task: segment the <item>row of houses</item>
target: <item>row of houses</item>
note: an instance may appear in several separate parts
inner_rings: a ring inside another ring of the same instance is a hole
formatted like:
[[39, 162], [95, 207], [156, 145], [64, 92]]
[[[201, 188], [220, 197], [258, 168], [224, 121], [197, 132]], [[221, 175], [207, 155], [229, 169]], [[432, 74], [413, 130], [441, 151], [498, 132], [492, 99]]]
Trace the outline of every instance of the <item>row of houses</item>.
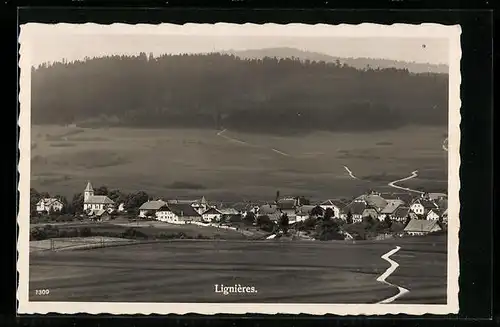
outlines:
[[[367, 216], [381, 221], [388, 218], [392, 221], [404, 222], [408, 220], [417, 221], [411, 224], [422, 229], [432, 229], [434, 225], [423, 221], [447, 223], [447, 195], [440, 193], [428, 193], [415, 197], [408, 193], [385, 193], [369, 192], [351, 200], [339, 199], [328, 199], [311, 205], [301, 197], [287, 197], [259, 205], [250, 203], [238, 203], [228, 206], [209, 204], [205, 197], [194, 200], [165, 200], [160, 199], [148, 201], [142, 204], [139, 209], [139, 218], [152, 218], [161, 221], [174, 223], [195, 221], [200, 222], [218, 222], [224, 219], [245, 218], [247, 214], [251, 213], [257, 218], [265, 215], [272, 221], [278, 221], [282, 215], [286, 214], [291, 224], [311, 218], [316, 218], [324, 215], [329, 210], [332, 218], [347, 220], [352, 219], [353, 223], [361, 222]], [[123, 204], [116, 205], [108, 196], [96, 195], [89, 181], [84, 191], [83, 210], [91, 217], [99, 220], [114, 211], [124, 211]], [[62, 202], [54, 198], [40, 199], [37, 205], [37, 211], [60, 211], [63, 207]]]

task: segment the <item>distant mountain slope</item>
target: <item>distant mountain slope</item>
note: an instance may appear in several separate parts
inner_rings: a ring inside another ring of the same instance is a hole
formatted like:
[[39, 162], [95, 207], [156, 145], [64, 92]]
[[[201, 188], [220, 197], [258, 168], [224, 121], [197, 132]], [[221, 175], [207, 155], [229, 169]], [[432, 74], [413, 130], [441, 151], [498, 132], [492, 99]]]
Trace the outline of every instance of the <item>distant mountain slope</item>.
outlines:
[[399, 61], [383, 59], [365, 58], [344, 58], [336, 57], [320, 53], [301, 50], [293, 48], [282, 47], [280, 48], [276, 48], [254, 49], [238, 51], [232, 50], [220, 52], [224, 54], [231, 54], [243, 59], [260, 59], [265, 57], [288, 58], [294, 57], [304, 61], [306, 60], [315, 61], [336, 62], [337, 60], [341, 63], [359, 69], [363, 69], [369, 66], [372, 68], [387, 68], [408, 69], [408, 71], [415, 73], [448, 73], [448, 66], [443, 64], [439, 65]]

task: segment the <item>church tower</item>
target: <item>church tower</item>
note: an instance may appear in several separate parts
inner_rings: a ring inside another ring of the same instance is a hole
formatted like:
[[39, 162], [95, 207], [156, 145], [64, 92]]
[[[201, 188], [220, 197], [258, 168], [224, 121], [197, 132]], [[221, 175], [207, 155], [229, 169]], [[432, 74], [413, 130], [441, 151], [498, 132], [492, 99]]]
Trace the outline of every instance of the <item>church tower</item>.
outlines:
[[92, 186], [90, 182], [88, 182], [86, 187], [84, 191], [84, 202], [88, 202], [89, 199], [93, 196], [94, 196], [94, 191]]

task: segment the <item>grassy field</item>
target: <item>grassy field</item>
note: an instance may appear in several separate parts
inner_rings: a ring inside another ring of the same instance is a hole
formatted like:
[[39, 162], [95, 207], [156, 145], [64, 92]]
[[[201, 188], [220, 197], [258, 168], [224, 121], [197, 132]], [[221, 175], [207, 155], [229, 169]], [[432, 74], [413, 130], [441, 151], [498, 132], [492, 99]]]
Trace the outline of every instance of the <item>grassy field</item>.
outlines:
[[[398, 301], [417, 301], [421, 303], [445, 303], [446, 275], [445, 238], [429, 238], [415, 241], [403, 239], [377, 242], [305, 242], [247, 241], [176, 241], [130, 245], [126, 246], [64, 252], [48, 252], [30, 255], [30, 301], [186, 302], [246, 302], [289, 303], [374, 303], [396, 294], [397, 290], [376, 280], [390, 265], [379, 257], [398, 245], [402, 248], [400, 257], [394, 256], [401, 264], [389, 281], [393, 283], [400, 282], [411, 291]], [[215, 284], [230, 286], [236, 284], [255, 286], [257, 293], [224, 295], [214, 292]], [[35, 289], [50, 289], [50, 294], [46, 296], [35, 296]]]
[[[423, 184], [435, 185], [435, 180], [446, 180], [447, 153], [441, 147], [446, 131], [440, 128], [407, 127], [399, 130], [365, 133], [331, 133], [321, 132], [298, 136], [270, 136], [254, 134], [244, 134], [227, 131], [218, 136], [216, 130], [98, 128], [94, 129], [70, 128], [54, 126], [33, 126], [31, 151], [32, 165], [32, 186], [38, 190], [70, 196], [83, 190], [88, 179], [96, 186], [103, 185], [128, 191], [144, 190], [151, 194], [166, 197], [202, 197], [230, 200], [253, 199], [258, 200], [273, 198], [277, 189], [283, 194], [299, 194], [318, 199], [342, 196], [350, 197], [371, 188], [383, 191], [390, 189], [386, 184], [392, 180], [408, 176], [412, 171], [418, 169], [421, 175], [432, 174], [432, 179], [423, 179]], [[344, 165], [349, 167], [357, 177], [370, 179], [374, 182], [354, 180], [346, 172]]]
[[187, 238], [196, 238], [201, 235], [205, 238], [220, 238], [228, 240], [260, 239], [269, 234], [252, 227], [244, 227], [245, 236], [242, 231], [237, 231], [208, 226], [202, 226], [191, 224], [178, 225], [155, 221], [129, 222], [125, 221], [116, 221], [96, 223], [84, 223], [78, 222], [46, 224], [33, 224], [29, 226], [32, 228], [43, 227], [49, 225], [56, 228], [60, 231], [69, 230], [77, 228], [90, 228], [93, 234], [102, 235], [106, 233], [116, 234], [120, 234], [131, 228], [146, 235], [151, 240], [161, 234], [176, 234], [181, 233], [185, 234]]

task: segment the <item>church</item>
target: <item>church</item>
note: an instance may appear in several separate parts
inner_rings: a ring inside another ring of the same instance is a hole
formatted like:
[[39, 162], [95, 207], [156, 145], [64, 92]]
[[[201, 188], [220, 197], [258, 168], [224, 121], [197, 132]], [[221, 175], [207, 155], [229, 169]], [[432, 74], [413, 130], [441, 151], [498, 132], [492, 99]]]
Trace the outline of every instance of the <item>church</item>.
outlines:
[[94, 195], [94, 191], [92, 186], [90, 182], [88, 182], [86, 187], [84, 191], [84, 198], [83, 211], [89, 211], [89, 210], [93, 211], [113, 209], [114, 207], [114, 201], [107, 196], [103, 195]]

